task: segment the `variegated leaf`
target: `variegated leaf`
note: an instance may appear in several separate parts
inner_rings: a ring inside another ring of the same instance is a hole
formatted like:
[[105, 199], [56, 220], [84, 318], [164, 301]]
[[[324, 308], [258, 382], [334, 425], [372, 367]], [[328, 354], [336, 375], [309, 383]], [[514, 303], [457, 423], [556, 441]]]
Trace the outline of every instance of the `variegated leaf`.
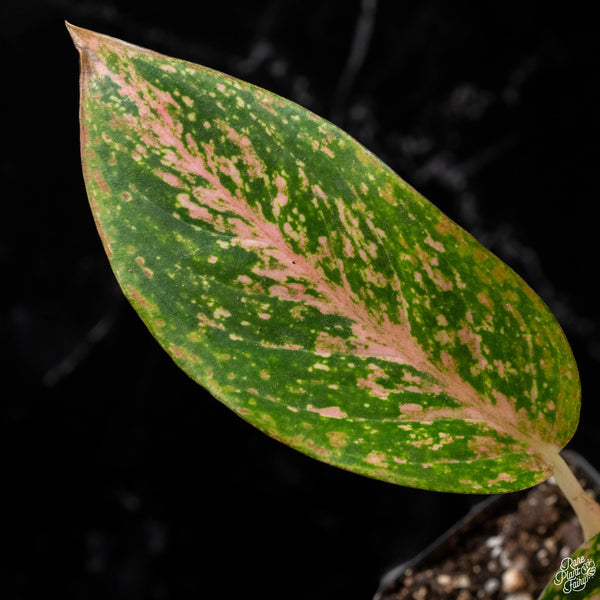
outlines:
[[573, 357], [561, 329], [543, 303], [518, 276], [347, 134], [296, 104], [229, 76], [76, 27], [69, 27], [81, 55], [81, 140], [85, 182], [99, 232], [121, 287], [158, 341], [187, 373], [238, 414], [271, 436], [313, 457], [368, 476], [415, 487], [464, 492], [506, 491], [533, 485], [551, 474], [550, 458], [573, 435], [579, 412], [579, 379]]

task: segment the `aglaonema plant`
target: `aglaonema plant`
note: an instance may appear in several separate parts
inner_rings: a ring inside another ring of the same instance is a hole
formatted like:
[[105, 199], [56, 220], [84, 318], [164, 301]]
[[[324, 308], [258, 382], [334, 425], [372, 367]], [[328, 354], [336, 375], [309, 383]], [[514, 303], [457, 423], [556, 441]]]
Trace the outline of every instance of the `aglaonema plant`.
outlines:
[[580, 385], [576, 364], [561, 328], [549, 310], [521, 278], [345, 132], [294, 103], [222, 73], [69, 25], [69, 30], [81, 56], [81, 152], [86, 187], [98, 231], [121, 288], [156, 339], [184, 371], [237, 414], [272, 437], [319, 460], [367, 476], [406, 486], [463, 493], [498, 493], [528, 488], [553, 476], [573, 506], [588, 541], [600, 532], [600, 509], [583, 491], [559, 453], [576, 431], [580, 405]]

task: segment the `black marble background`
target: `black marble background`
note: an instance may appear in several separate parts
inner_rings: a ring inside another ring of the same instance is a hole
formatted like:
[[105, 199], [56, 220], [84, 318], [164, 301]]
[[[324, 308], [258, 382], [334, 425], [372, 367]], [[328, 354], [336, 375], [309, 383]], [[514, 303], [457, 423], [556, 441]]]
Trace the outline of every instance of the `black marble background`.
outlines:
[[331, 468], [291, 451], [248, 426], [191, 382], [158, 347], [118, 290], [91, 219], [79, 166], [77, 107], [78, 58], [63, 24], [64, 20], [228, 72], [293, 99], [345, 128], [460, 224], [517, 270], [547, 302], [567, 332], [580, 367], [584, 393], [581, 425], [570, 446], [598, 465], [599, 368], [597, 164], [599, 154], [600, 44], [592, 3], [476, 2], [432, 0], [308, 0], [117, 2], [59, 0], [5, 1], [0, 5], [2, 134], [1, 320], [2, 414], [1, 528], [0, 595], [7, 600], [54, 596], [66, 599], [156, 600], [197, 598], [326, 599], [370, 599], [383, 569], [421, 549], [468, 509], [476, 498], [395, 487]]

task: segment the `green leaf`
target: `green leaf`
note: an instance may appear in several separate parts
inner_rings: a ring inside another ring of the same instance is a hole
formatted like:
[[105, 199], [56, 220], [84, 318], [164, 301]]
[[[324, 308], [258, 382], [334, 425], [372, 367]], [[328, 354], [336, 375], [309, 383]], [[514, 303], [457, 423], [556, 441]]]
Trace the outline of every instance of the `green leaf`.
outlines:
[[538, 600], [563, 600], [567, 597], [573, 600], [597, 600], [600, 596], [600, 574], [597, 573], [597, 569], [600, 565], [600, 534], [597, 534], [585, 543], [571, 556], [564, 559], [561, 563], [560, 568], [541, 594]]
[[572, 436], [578, 420], [580, 392], [577, 370], [564, 334], [544, 304], [518, 276], [347, 134], [292, 102], [221, 73], [75, 27], [69, 28], [81, 55], [81, 135], [84, 176], [97, 227], [120, 286], [155, 337], [183, 370], [239, 415], [273, 437], [319, 460], [379, 479], [415, 487], [462, 492], [494, 492], [518, 489], [540, 482], [552, 473], [552, 457]]

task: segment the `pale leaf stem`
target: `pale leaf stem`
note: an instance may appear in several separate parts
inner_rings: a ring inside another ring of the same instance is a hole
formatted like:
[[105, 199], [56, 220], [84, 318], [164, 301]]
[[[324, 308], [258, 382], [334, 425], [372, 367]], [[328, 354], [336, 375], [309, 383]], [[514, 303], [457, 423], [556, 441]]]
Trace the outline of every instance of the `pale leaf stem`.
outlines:
[[571, 505], [581, 525], [585, 542], [592, 537], [600, 532], [600, 506], [585, 492], [580, 483], [564, 460], [558, 452], [554, 452], [546, 458], [550, 461], [554, 469], [554, 478], [557, 484]]

